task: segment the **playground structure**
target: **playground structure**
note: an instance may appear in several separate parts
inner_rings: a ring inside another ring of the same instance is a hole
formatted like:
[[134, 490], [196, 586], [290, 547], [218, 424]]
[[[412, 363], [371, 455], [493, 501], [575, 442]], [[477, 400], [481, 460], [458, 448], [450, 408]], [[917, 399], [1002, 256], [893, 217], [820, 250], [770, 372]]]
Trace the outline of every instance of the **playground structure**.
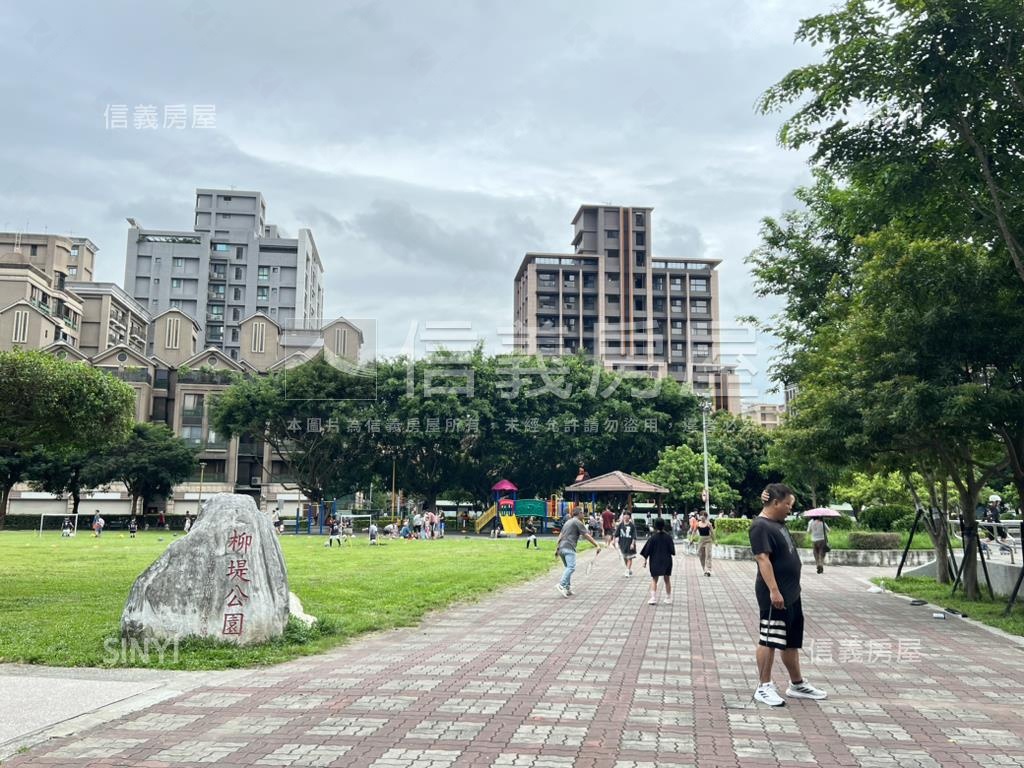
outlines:
[[553, 494], [549, 499], [517, 499], [518, 488], [508, 480], [503, 480], [491, 487], [495, 497], [495, 503], [478, 517], [474, 524], [477, 533], [484, 531], [488, 525], [500, 525], [508, 535], [518, 535], [522, 533], [521, 518], [532, 518], [538, 521], [540, 532], [547, 532], [556, 527], [578, 506], [583, 508], [585, 515], [596, 509], [595, 505], [573, 500], [564, 500]]

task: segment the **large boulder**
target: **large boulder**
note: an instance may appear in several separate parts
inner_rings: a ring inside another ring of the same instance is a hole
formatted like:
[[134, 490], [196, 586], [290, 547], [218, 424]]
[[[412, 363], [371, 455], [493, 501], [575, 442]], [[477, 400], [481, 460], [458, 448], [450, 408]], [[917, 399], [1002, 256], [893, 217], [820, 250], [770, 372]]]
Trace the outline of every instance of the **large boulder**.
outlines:
[[289, 616], [289, 592], [285, 565], [279, 542], [268, 517], [260, 513], [251, 496], [217, 493], [205, 502], [203, 510], [187, 535], [175, 541], [134, 583], [124, 608], [121, 620], [121, 634], [132, 639], [176, 640], [194, 636], [212, 638], [242, 645], [267, 641], [282, 635]]

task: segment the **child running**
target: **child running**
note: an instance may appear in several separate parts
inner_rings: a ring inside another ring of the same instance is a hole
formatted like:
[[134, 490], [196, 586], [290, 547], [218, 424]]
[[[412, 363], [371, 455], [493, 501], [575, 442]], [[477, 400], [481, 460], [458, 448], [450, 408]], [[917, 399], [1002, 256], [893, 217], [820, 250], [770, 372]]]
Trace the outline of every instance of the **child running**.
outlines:
[[378, 527], [376, 523], [371, 521], [369, 528], [369, 545], [378, 545]]
[[671, 587], [671, 578], [673, 559], [675, 552], [675, 545], [670, 535], [665, 532], [665, 521], [661, 518], [654, 520], [654, 533], [646, 542], [640, 554], [644, 561], [644, 568], [650, 563], [650, 573], [652, 580], [650, 597], [647, 604], [653, 605], [657, 604], [658, 578], [662, 578], [665, 588], [664, 604], [672, 604]]
[[629, 512], [623, 512], [619, 523], [615, 530], [615, 538], [618, 542], [619, 549], [625, 566], [625, 576], [630, 578], [633, 574], [632, 569], [632, 563], [636, 555], [636, 531]]

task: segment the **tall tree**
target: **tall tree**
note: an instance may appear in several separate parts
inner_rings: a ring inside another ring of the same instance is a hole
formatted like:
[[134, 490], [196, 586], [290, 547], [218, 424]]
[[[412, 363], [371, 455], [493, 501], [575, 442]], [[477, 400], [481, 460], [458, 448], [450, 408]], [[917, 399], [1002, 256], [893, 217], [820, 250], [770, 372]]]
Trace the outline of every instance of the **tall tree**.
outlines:
[[[134, 426], [128, 440], [110, 447], [96, 460], [98, 473], [105, 477], [123, 482], [131, 499], [131, 513], [144, 512], [144, 505], [148, 500], [167, 497], [176, 485], [192, 475], [196, 467], [196, 452], [186, 441], [175, 435], [166, 425], [151, 423], [139, 423]], [[143, 506], [143, 510], [138, 509], [140, 501]]]
[[0, 484], [0, 529], [4, 523], [10, 491], [23, 476], [27, 465], [26, 455], [37, 448], [71, 451], [102, 448], [125, 438], [133, 422], [135, 394], [132, 388], [109, 374], [81, 363], [67, 361], [39, 351], [0, 352], [0, 401], [5, 405], [0, 411], [0, 453], [5, 467]]
[[[704, 473], [703, 454], [693, 451], [687, 444], [666, 449], [660, 453], [658, 463], [654, 469], [643, 475], [644, 479], [668, 488], [670, 492], [666, 500], [670, 505], [681, 508], [685, 511], [702, 510], [705, 504], [702, 495], [704, 487]], [[729, 472], [713, 457], [709, 457], [708, 473], [710, 488], [710, 502], [721, 512], [735, 509], [740, 500], [740, 494], [729, 485]]]
[[1024, 6], [1017, 0], [848, 0], [837, 10], [802, 21], [796, 39], [824, 48], [822, 61], [792, 71], [762, 97], [762, 110], [772, 111], [803, 101], [782, 126], [779, 139], [788, 147], [814, 146], [812, 162], [850, 181], [873, 186], [893, 216], [908, 223], [942, 217], [948, 234], [994, 243], [1024, 282], [1024, 199], [1018, 192], [1024, 173]]

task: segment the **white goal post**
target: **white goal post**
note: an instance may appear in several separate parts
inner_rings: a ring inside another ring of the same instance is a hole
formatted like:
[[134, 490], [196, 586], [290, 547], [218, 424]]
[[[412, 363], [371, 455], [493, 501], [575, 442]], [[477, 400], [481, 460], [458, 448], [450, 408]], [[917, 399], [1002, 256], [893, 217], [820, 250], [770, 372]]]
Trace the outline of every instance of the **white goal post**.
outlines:
[[[37, 531], [37, 536], [42, 536], [44, 529], [44, 520], [48, 517], [71, 518], [72, 526], [71, 536], [76, 536], [78, 529], [78, 520], [82, 513], [73, 514], [62, 512], [41, 512], [39, 527]], [[61, 526], [58, 531], [63, 533], [63, 526]]]

